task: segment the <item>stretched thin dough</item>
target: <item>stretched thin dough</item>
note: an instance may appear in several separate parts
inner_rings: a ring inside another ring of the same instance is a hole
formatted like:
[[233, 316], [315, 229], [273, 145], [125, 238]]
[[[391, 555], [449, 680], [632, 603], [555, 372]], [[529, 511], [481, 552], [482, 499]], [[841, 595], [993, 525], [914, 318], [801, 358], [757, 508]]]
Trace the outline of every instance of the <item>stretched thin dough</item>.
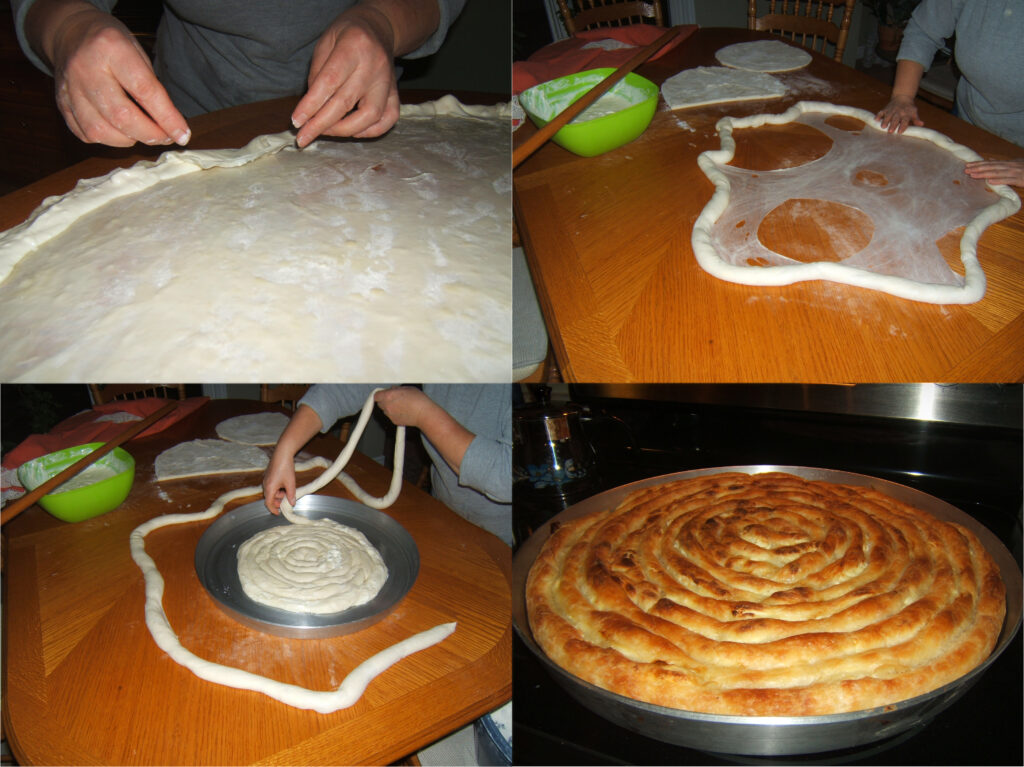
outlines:
[[[926, 283], [889, 274], [883, 274], [841, 263], [824, 261], [766, 266], [745, 266], [731, 263], [716, 250], [712, 234], [715, 223], [722, 217], [730, 203], [731, 183], [719, 166], [726, 166], [734, 157], [736, 145], [731, 133], [738, 128], [749, 128], [793, 122], [804, 113], [816, 112], [851, 117], [864, 123], [866, 131], [884, 132], [870, 112], [856, 108], [820, 102], [800, 102], [781, 114], [763, 114], [742, 118], [725, 117], [716, 124], [722, 148], [703, 152], [698, 158], [698, 165], [715, 187], [715, 192], [694, 224], [691, 240], [694, 255], [702, 268], [719, 279], [746, 285], [778, 286], [811, 280], [825, 280], [878, 290], [907, 299], [936, 304], [965, 304], [979, 301], [985, 292], [985, 276], [977, 258], [977, 243], [983, 231], [989, 226], [1014, 214], [1020, 207], [1020, 198], [1006, 185], [989, 185], [998, 197], [997, 201], [981, 210], [967, 225], [960, 241], [960, 255], [965, 274], [964, 285]], [[976, 152], [931, 129], [912, 127], [906, 130], [905, 136], [927, 140], [965, 162], [982, 159]]]
[[[130, 535], [131, 555], [143, 574], [145, 582], [145, 618], [147, 626], [156, 644], [175, 661], [206, 681], [234, 688], [259, 692], [293, 707], [313, 710], [326, 714], [353, 705], [373, 679], [402, 658], [438, 643], [455, 631], [456, 622], [445, 623], [414, 635], [376, 654], [355, 668], [335, 691], [319, 691], [285, 683], [240, 669], [219, 664], [200, 658], [182, 645], [170, 624], [162, 604], [164, 581], [155, 562], [145, 550], [145, 537], [149, 532], [162, 527], [216, 518], [231, 501], [263, 493], [261, 486], [253, 486], [230, 491], [222, 495], [205, 511], [192, 514], [175, 514], [156, 517], [138, 526]], [[350, 457], [366, 425], [374, 404], [375, 389], [365, 402], [358, 421], [345, 448], [328, 470], [296, 492], [297, 498], [315, 491], [337, 477], [355, 494], [356, 482], [340, 472]], [[394, 471], [388, 493], [380, 498], [371, 497], [360, 488], [357, 497], [376, 508], [385, 508], [396, 500], [401, 484], [405, 429], [398, 427]], [[282, 505], [282, 511], [291, 521], [302, 524], [310, 521], [293, 514], [286, 500]]]

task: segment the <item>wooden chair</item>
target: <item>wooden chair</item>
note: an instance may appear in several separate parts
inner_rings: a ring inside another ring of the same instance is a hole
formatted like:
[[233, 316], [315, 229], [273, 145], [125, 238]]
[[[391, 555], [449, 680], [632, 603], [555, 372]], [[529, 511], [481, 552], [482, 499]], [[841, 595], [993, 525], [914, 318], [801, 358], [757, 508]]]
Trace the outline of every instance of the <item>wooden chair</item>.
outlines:
[[658, 26], [666, 26], [660, 0], [557, 0], [566, 31], [571, 36], [577, 32], [600, 27], [611, 27], [642, 23], [652, 23]]
[[749, 30], [768, 31], [816, 51], [827, 54], [826, 44], [834, 46], [834, 61], [841, 62], [846, 46], [853, 12], [856, 0], [778, 0], [770, 0], [767, 15], [757, 17], [757, 0], [748, 0], [748, 26]]
[[299, 401], [306, 393], [311, 386], [307, 384], [261, 384], [260, 398], [262, 402], [277, 404], [294, 411], [297, 407]]
[[185, 400], [186, 396], [185, 384], [88, 384], [90, 391], [95, 404], [103, 404], [117, 400], [132, 400], [150, 397], [163, 397], [169, 399]]

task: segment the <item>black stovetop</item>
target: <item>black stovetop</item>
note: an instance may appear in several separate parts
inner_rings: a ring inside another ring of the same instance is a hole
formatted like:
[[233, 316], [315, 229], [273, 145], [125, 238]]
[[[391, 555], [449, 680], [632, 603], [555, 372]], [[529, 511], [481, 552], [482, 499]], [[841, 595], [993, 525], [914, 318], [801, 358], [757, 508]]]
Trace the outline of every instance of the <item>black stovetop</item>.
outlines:
[[[590, 405], [595, 415], [590, 434], [607, 489], [650, 476], [713, 466], [764, 464], [814, 466], [871, 475], [910, 486], [943, 499], [982, 522], [1003, 541], [1021, 566], [1022, 441], [1019, 423], [1006, 428], [749, 408], [587, 399], [576, 391], [573, 399]], [[1021, 764], [1024, 759], [1022, 645], [1020, 631], [1009, 646], [964, 695], [925, 726], [886, 741], [833, 753], [778, 758], [722, 755], [667, 744], [628, 731], [592, 713], [565, 692], [518, 636], [514, 646], [514, 751], [516, 764], [813, 764]], [[632, 440], [623, 440], [623, 426], [632, 432]], [[610, 415], [619, 420], [601, 425], [602, 418]]]

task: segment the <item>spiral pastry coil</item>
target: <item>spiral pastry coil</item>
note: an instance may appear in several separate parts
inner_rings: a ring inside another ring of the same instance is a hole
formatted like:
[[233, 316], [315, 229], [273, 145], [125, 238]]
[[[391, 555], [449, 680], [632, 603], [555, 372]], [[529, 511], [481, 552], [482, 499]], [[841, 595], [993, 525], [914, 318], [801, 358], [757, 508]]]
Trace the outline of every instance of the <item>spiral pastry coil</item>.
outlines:
[[379, 552], [359, 530], [327, 519], [317, 519], [307, 524], [274, 526], [252, 537], [240, 546], [237, 555], [239, 580], [246, 595], [258, 603], [293, 612], [316, 614], [336, 613], [370, 601], [377, 595], [387, 580], [388, 570]]
[[787, 474], [723, 473], [638, 489], [613, 510], [595, 513], [559, 526], [547, 540], [530, 571], [525, 592], [533, 637], [552, 660], [573, 674], [604, 689], [642, 701], [690, 711], [747, 716], [809, 716], [863, 710], [912, 698], [955, 680], [983, 661], [995, 646], [1005, 614], [1005, 589], [997, 565], [971, 530], [948, 523], [870, 488], [809, 481]]

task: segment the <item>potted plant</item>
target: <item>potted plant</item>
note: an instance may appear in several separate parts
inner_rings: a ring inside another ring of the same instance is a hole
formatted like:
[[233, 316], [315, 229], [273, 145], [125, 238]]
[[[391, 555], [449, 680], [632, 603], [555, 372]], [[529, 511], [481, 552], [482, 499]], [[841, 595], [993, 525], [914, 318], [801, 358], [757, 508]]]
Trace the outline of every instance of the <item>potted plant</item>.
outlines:
[[865, 4], [876, 17], [878, 24], [878, 39], [877, 52], [881, 57], [891, 61], [895, 59], [902, 39], [903, 31], [913, 12], [921, 0], [865, 0]]

